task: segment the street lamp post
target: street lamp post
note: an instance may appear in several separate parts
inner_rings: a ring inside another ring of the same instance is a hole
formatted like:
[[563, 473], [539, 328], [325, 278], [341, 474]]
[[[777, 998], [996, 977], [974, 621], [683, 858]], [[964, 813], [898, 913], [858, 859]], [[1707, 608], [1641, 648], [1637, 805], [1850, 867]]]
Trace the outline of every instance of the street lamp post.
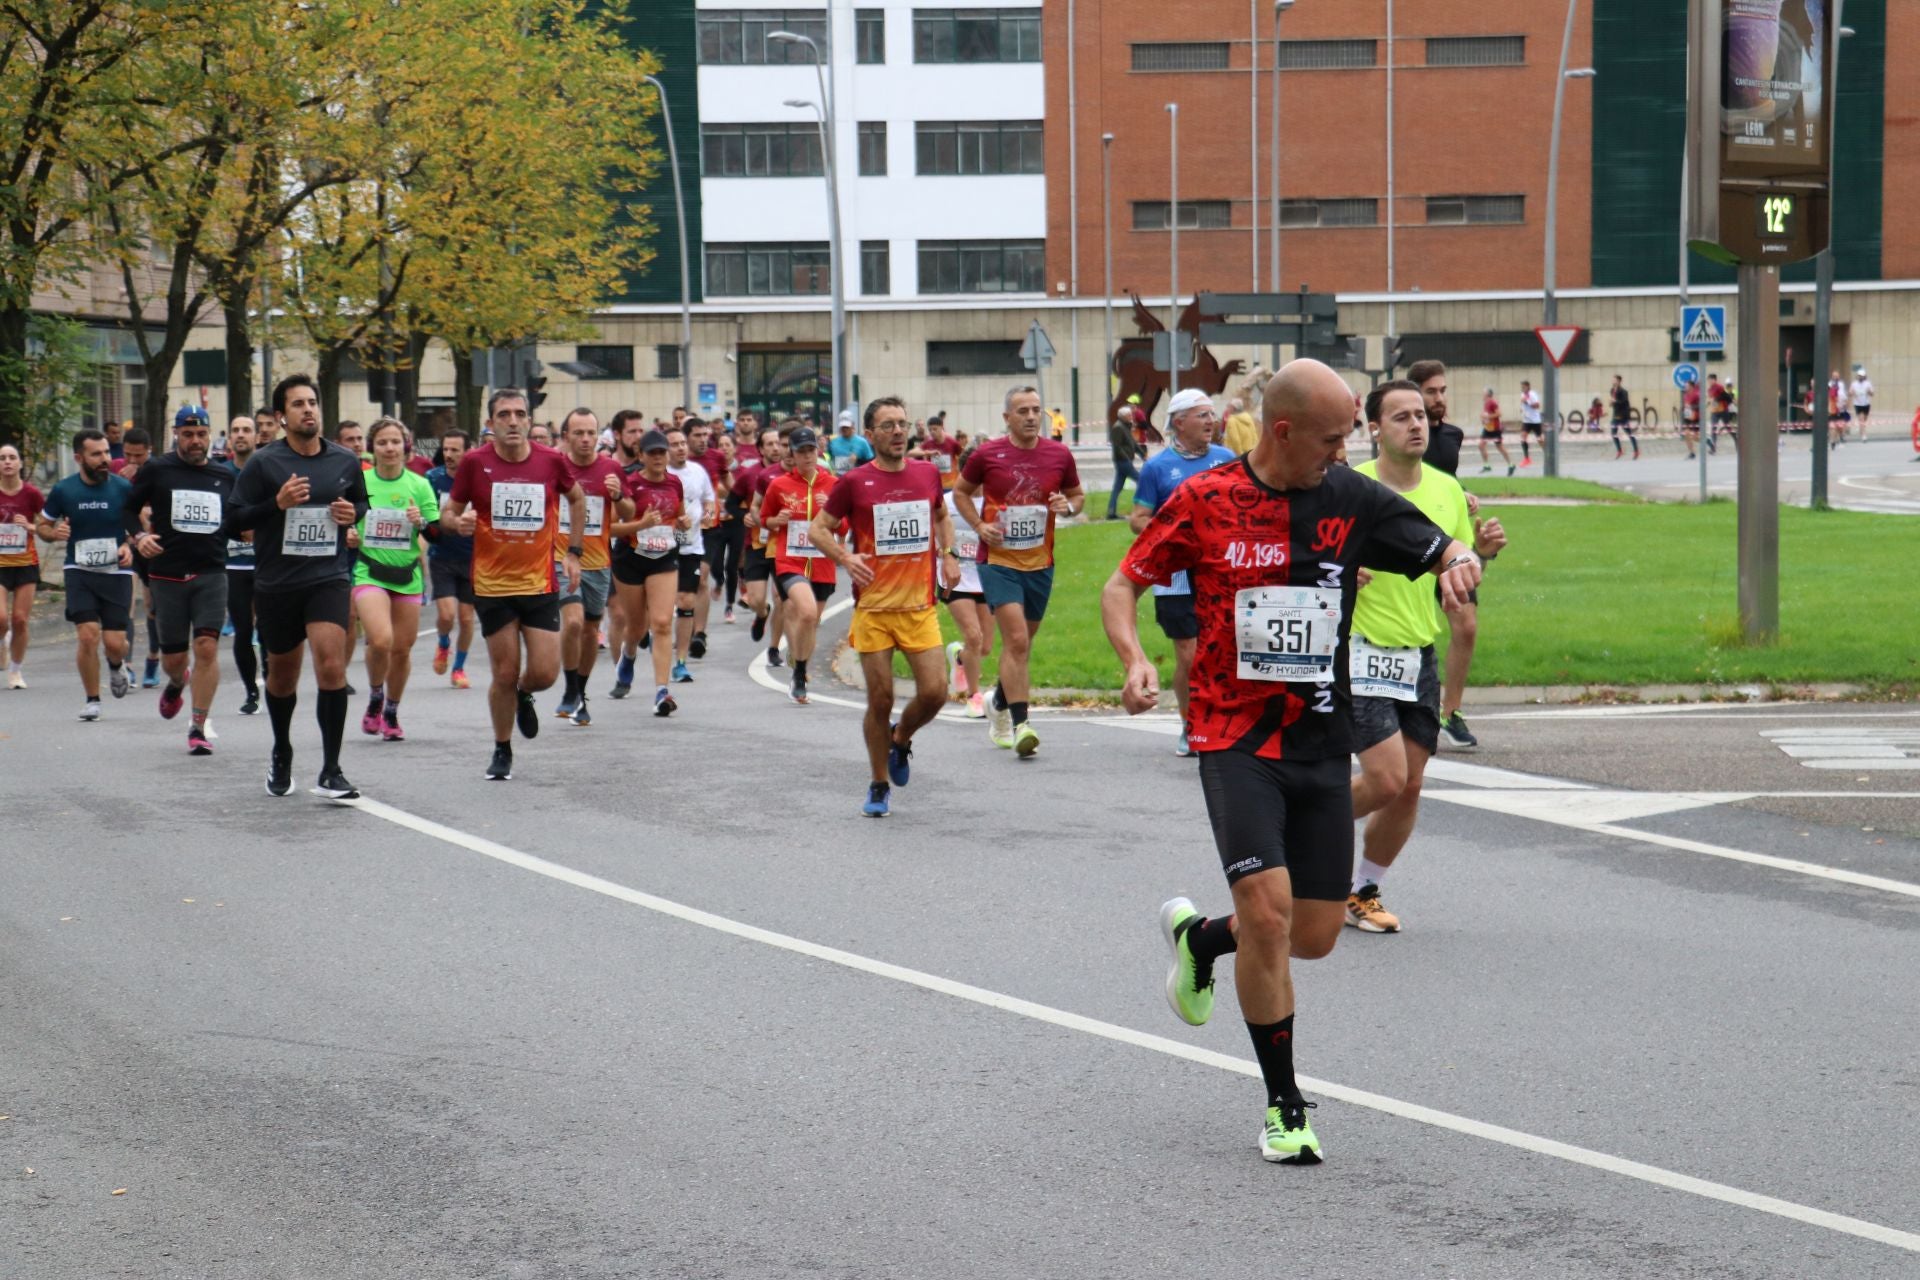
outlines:
[[682, 403], [691, 412], [694, 408], [690, 365], [691, 341], [690, 266], [685, 207], [681, 176], [666, 89], [654, 75], [645, 75], [644, 81], [654, 87], [660, 98], [664, 131], [666, 135], [673, 181], [680, 262], [682, 323], [679, 361], [683, 386]]
[[[845, 309], [843, 253], [835, 151], [833, 133], [837, 127], [825, 71], [826, 64], [818, 44], [810, 37], [780, 30], [769, 34], [768, 39], [775, 42], [803, 44], [810, 48], [820, 91], [819, 124], [829, 201], [832, 390], [833, 406], [830, 419], [849, 402], [847, 375], [844, 352]], [[815, 105], [790, 98], [784, 105], [803, 108]]]
[[[1112, 218], [1111, 147], [1116, 135], [1105, 132], [1101, 137], [1103, 181], [1103, 237], [1104, 283], [1103, 304], [1104, 358], [1102, 393], [1106, 399], [1102, 405], [1109, 405], [1113, 396], [1112, 380], [1114, 353], [1112, 316], [1113, 272], [1111, 229]], [[1103, 406], [1103, 420], [1109, 410]]]
[[[1828, 507], [1829, 476], [1829, 415], [1824, 371], [1829, 369], [1831, 330], [1831, 304], [1834, 281], [1834, 260], [1830, 245], [1816, 257], [1816, 282], [1814, 350], [1814, 373], [1819, 389], [1815, 395], [1810, 444], [1812, 448], [1809, 506], [1816, 511]], [[1837, 82], [1839, 48], [1844, 39], [1854, 34], [1854, 28], [1839, 25], [1835, 45], [1833, 73]], [[1843, 0], [1835, 0], [1835, 22], [1841, 19]], [[1837, 136], [1831, 119], [1828, 124], [1830, 137]], [[1847, 382], [1842, 378], [1841, 395], [1847, 395]]]
[[[1557, 300], [1555, 295], [1557, 252], [1557, 186], [1561, 131], [1566, 83], [1571, 78], [1590, 78], [1596, 73], [1590, 68], [1568, 70], [1578, 0], [1569, 0], [1555, 87], [1546, 199], [1543, 275], [1543, 327], [1554, 327], [1557, 323]], [[1544, 433], [1544, 473], [1551, 478], [1558, 475], [1559, 404], [1558, 367], [1547, 357], [1542, 366], [1542, 401]]]
[[[1270, 189], [1269, 266], [1270, 291], [1277, 294], [1282, 288], [1280, 249], [1281, 227], [1280, 143], [1282, 50], [1281, 41], [1281, 18], [1292, 6], [1295, 0], [1274, 0], [1272, 109], [1270, 127], [1269, 185]], [[1275, 343], [1270, 354], [1271, 371], [1277, 371], [1279, 364], [1279, 345]]]
[[1178, 132], [1178, 103], [1168, 103], [1165, 108], [1169, 116], [1170, 140], [1169, 174], [1170, 188], [1169, 215], [1170, 241], [1170, 293], [1168, 331], [1169, 353], [1169, 395], [1173, 396], [1179, 393], [1179, 264]]

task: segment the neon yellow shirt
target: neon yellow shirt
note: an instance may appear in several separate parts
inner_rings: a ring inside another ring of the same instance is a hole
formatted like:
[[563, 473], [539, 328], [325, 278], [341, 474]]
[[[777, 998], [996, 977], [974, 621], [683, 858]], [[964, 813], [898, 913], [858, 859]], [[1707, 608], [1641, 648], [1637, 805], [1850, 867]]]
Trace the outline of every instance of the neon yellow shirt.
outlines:
[[[1425, 575], [1415, 580], [1391, 573], [1376, 573], [1357, 595], [1352, 630], [1381, 648], [1423, 647], [1432, 644], [1447, 627], [1433, 585]], [[1397, 491], [1449, 535], [1471, 548], [1474, 534], [1464, 493], [1456, 478], [1422, 462], [1420, 483], [1410, 491]], [[1377, 461], [1371, 460], [1353, 468], [1357, 473], [1379, 480]]]

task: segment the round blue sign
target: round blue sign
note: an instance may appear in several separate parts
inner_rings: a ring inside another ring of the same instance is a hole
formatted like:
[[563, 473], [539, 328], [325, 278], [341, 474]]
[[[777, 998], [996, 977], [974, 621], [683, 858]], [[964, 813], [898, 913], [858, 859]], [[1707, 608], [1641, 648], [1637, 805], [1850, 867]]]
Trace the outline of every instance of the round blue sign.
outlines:
[[1699, 372], [1695, 365], [1689, 364], [1675, 366], [1672, 376], [1672, 380], [1676, 388], [1683, 389], [1699, 381]]

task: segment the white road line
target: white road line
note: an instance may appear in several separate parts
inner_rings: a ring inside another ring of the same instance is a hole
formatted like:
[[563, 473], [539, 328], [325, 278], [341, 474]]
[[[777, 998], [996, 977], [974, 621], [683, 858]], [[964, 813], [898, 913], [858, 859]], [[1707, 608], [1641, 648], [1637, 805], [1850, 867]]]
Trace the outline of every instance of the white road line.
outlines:
[[[710, 930], [1066, 1029], [1258, 1079], [1258, 1065], [1246, 1060], [739, 922], [618, 884], [458, 830], [364, 797], [348, 805], [375, 817], [506, 864]], [[1304, 1088], [1332, 1099], [1426, 1125], [1910, 1251], [1920, 1253], [1919, 1234], [1788, 1201], [1342, 1085], [1301, 1076]]]

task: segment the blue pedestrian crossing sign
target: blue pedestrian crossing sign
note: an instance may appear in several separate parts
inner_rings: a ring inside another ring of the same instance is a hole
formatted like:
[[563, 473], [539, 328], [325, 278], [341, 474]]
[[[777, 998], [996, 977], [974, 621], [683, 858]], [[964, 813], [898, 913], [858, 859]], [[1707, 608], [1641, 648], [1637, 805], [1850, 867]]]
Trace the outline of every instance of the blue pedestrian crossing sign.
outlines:
[[1725, 349], [1726, 309], [1722, 304], [1699, 306], [1684, 306], [1681, 311], [1680, 348], [1685, 351], [1716, 351]]

